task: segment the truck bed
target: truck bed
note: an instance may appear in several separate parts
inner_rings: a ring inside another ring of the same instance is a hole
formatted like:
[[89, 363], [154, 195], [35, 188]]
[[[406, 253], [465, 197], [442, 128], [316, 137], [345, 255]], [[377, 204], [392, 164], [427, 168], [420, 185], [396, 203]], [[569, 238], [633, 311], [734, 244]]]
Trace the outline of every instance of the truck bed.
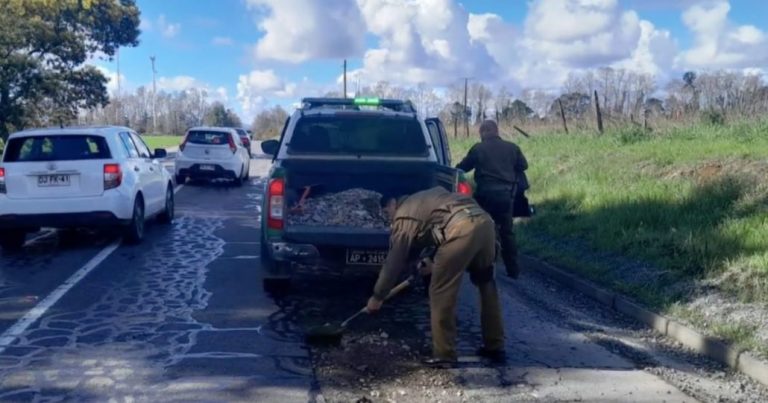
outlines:
[[[299, 199], [305, 186], [316, 185], [317, 193], [310, 193], [310, 197], [339, 192], [354, 188], [368, 189], [392, 197], [413, 193], [436, 186], [441, 186], [452, 190], [456, 180], [456, 170], [433, 162], [421, 161], [386, 160], [300, 160], [296, 159], [283, 161], [286, 174], [286, 206], [293, 206]], [[344, 226], [286, 225], [283, 235], [284, 239], [291, 242], [315, 245], [319, 247], [332, 247], [382, 249], [387, 249], [389, 232], [385, 229], [374, 229]]]

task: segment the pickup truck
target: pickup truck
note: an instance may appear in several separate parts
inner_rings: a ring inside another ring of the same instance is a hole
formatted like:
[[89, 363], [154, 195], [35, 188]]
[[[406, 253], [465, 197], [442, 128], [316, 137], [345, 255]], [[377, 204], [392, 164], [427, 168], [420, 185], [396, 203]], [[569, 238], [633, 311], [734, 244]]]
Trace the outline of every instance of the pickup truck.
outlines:
[[442, 186], [452, 191], [471, 194], [471, 187], [460, 171], [452, 167], [449, 146], [443, 124], [437, 118], [421, 119], [409, 101], [368, 98], [341, 99], [333, 98], [304, 98], [300, 107], [286, 121], [279, 140], [264, 141], [261, 145], [262, 151], [273, 158], [273, 164], [265, 185], [262, 212], [261, 263], [266, 272], [264, 286], [268, 291], [289, 286], [293, 263], [312, 264], [322, 262], [335, 266], [381, 266], [387, 253], [389, 230], [384, 228], [292, 224], [288, 216], [308, 186], [319, 187], [326, 194], [361, 188], [392, 196], [409, 194], [436, 186]]

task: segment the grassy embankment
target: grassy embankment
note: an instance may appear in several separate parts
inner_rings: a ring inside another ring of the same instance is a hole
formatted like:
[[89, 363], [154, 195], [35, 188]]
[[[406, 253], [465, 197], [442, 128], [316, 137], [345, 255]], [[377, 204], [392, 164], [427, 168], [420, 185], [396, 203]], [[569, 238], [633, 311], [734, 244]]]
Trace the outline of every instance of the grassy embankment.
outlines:
[[169, 135], [152, 135], [146, 134], [141, 136], [146, 143], [148, 147], [153, 150], [157, 148], [168, 148], [178, 146], [183, 141], [183, 137], [179, 136]]
[[[706, 328], [711, 333], [747, 347], [768, 351], [768, 346], [757, 346], [750, 325], [712, 322], [699, 312], [686, 306], [702, 289], [702, 284], [741, 302], [761, 304], [768, 303], [768, 137], [768, 120], [758, 123], [736, 123], [726, 126], [703, 125], [684, 128], [670, 128], [649, 134], [633, 129], [616, 130], [601, 136], [594, 134], [538, 134], [529, 139], [516, 136], [515, 140], [523, 149], [530, 163], [529, 176], [531, 184], [529, 199], [536, 205], [538, 214], [518, 227], [518, 241], [523, 251], [550, 261], [608, 287], [630, 295], [649, 306]], [[453, 152], [457, 161], [473, 143], [475, 139], [454, 141]]]

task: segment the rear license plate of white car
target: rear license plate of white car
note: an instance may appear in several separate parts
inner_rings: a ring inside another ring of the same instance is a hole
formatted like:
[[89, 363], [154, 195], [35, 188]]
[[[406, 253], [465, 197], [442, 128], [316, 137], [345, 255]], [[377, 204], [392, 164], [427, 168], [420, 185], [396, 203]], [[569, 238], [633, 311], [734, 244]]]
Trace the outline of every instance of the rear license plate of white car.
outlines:
[[212, 165], [200, 165], [199, 168], [202, 171], [214, 171], [215, 169], [216, 168]]
[[387, 251], [377, 250], [362, 250], [348, 249], [346, 256], [346, 263], [350, 265], [379, 265], [383, 264], [387, 255]]
[[70, 175], [39, 175], [37, 178], [37, 182], [39, 187], [47, 187], [66, 186], [70, 186], [71, 182]]

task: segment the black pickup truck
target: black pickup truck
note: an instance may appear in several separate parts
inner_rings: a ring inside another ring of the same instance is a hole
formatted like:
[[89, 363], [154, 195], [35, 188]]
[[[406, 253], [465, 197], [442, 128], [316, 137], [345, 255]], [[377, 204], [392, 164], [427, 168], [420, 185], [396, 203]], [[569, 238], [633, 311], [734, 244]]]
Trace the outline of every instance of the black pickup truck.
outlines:
[[389, 234], [387, 229], [340, 226], [291, 225], [289, 206], [295, 206], [306, 187], [321, 184], [324, 193], [340, 192], [359, 187], [386, 195], [404, 195], [437, 186], [468, 194], [471, 189], [463, 174], [451, 166], [450, 152], [444, 127], [438, 119], [421, 119], [409, 101], [389, 100], [373, 98], [340, 99], [330, 98], [307, 98], [286, 122], [279, 140], [264, 141], [261, 146], [264, 153], [273, 156], [273, 165], [265, 185], [262, 213], [261, 262], [266, 272], [264, 288], [284, 287], [289, 283], [293, 263], [315, 263], [320, 261], [336, 265], [380, 265], [386, 255]]

